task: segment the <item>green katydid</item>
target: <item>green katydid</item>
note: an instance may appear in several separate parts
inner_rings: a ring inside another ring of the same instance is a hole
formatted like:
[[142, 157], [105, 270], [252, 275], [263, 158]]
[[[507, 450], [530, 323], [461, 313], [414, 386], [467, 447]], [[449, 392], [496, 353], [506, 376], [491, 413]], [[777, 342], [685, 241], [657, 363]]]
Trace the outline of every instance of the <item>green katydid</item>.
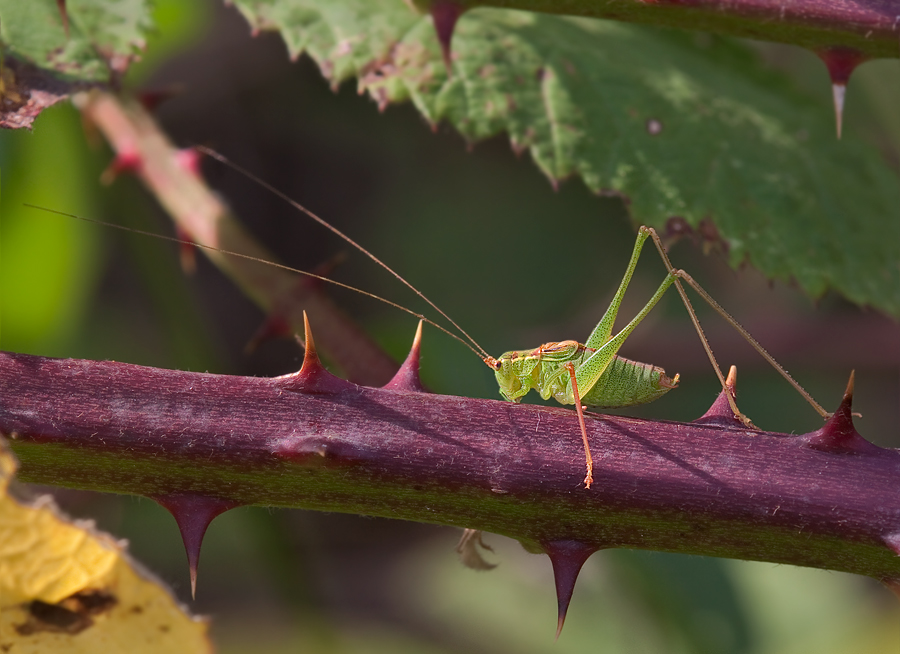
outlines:
[[[750, 334], [686, 273], [673, 267], [655, 230], [649, 227], [641, 227], [625, 274], [609, 307], [584, 344], [571, 340], [546, 343], [535, 349], [509, 351], [497, 358], [491, 356], [464, 330], [435, 304], [391, 268], [348, 236], [271, 185], [212, 150], [201, 147], [200, 151], [233, 168], [284, 200], [356, 248], [390, 273], [425, 301], [454, 327], [463, 338], [412, 310], [363, 290], [311, 273], [236, 252], [197, 243], [190, 244], [204, 249], [272, 265], [337, 285], [377, 299], [409, 313], [445, 332], [468, 347], [494, 371], [501, 396], [508, 401], [518, 402], [534, 388], [545, 399], [552, 397], [561, 403], [575, 405], [584, 447], [586, 464], [585, 487], [591, 487], [593, 465], [582, 405], [597, 408], [619, 408], [651, 402], [677, 386], [680, 377], [668, 378], [662, 368], [620, 357], [617, 352], [634, 329], [650, 312], [673, 284], [679, 293], [723, 388], [727, 390], [727, 384], [681, 282], [685, 281], [724, 318], [825, 418], [829, 415]], [[613, 325], [647, 237], [652, 239], [667, 269], [667, 275], [649, 301], [625, 327], [613, 336]], [[48, 210], [52, 212], [184, 244], [182, 240]], [[725, 392], [734, 415], [746, 425], [752, 424], [739, 410], [731, 393]]]
[[[544, 400], [552, 397], [562, 404], [575, 404], [581, 429], [586, 461], [585, 488], [591, 487], [593, 465], [583, 414], [583, 405], [596, 408], [619, 408], [652, 402], [677, 386], [680, 375], [670, 379], [662, 368], [618, 356], [617, 352], [634, 329], [648, 314], [672, 285], [677, 288], [726, 395], [735, 417], [749, 427], [752, 423], [738, 408], [692, 306], [680, 282], [684, 280], [693, 288], [721, 315], [825, 418], [829, 415], [751, 335], [729, 314], [687, 273], [673, 267], [658, 235], [653, 228], [641, 226], [626, 272], [607, 310], [584, 344], [574, 341], [550, 342], [532, 350], [509, 351], [497, 359], [485, 358], [486, 362], [494, 368], [501, 395], [507, 400], [518, 401], [532, 389], [537, 390]], [[667, 269], [667, 275], [649, 301], [621, 331], [613, 336], [613, 327], [626, 290], [634, 272], [644, 244], [648, 237], [652, 239]]]

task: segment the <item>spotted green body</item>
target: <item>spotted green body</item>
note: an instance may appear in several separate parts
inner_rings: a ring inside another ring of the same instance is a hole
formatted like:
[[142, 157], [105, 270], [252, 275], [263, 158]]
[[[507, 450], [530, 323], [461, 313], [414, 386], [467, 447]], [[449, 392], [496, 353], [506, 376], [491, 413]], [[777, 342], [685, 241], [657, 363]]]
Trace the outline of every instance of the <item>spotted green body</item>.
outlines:
[[[576, 369], [580, 368], [591, 354], [596, 351], [574, 341], [565, 341], [557, 343], [549, 343], [533, 350], [510, 351], [499, 357], [505, 364], [505, 369], [497, 370], [496, 374], [502, 396], [509, 401], [518, 401], [532, 389], [536, 390], [543, 399], [555, 398], [560, 404], [575, 404], [570, 375], [562, 365], [570, 361]], [[638, 405], [654, 401], [676, 386], [678, 381], [667, 376], [661, 367], [632, 360], [616, 355], [591, 389], [581, 395], [581, 404], [596, 408], [614, 408]]]

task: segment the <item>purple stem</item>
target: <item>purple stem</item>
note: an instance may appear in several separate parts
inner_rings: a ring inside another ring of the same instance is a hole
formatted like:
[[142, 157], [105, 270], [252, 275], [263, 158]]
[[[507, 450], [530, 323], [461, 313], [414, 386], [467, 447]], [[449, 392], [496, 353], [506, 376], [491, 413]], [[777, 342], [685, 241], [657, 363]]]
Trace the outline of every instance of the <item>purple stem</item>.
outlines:
[[0, 430], [11, 438], [23, 481], [156, 497], [182, 495], [211, 497], [223, 505], [262, 504], [365, 514], [471, 527], [511, 536], [537, 552], [560, 540], [581, 543], [586, 548], [629, 547], [785, 563], [853, 572], [896, 583], [900, 576], [900, 451], [876, 447], [861, 438], [852, 427], [849, 394], [831, 422], [813, 434], [793, 435], [749, 430], [713, 414], [696, 423], [661, 422], [587, 414], [587, 427], [595, 456], [594, 487], [583, 489], [584, 454], [572, 410], [422, 393], [400, 383], [392, 390], [358, 386], [333, 377], [309, 356], [301, 373], [269, 380], [156, 369], [121, 363], [55, 359], [0, 352]]
[[[728, 0], [571, 0], [567, 2], [551, 0], [413, 0], [421, 10], [441, 15], [451, 6], [456, 13], [479, 7], [497, 7], [547, 13], [585, 16], [671, 27], [797, 45], [816, 51], [829, 48], [839, 48], [855, 51], [869, 58], [897, 58], [900, 54], [898, 39], [900, 35], [900, 0], [857, 0], [853, 2], [835, 2], [831, 0]], [[439, 26], [440, 43], [449, 45], [454, 22], [443, 21]], [[450, 56], [445, 49], [445, 59]]]

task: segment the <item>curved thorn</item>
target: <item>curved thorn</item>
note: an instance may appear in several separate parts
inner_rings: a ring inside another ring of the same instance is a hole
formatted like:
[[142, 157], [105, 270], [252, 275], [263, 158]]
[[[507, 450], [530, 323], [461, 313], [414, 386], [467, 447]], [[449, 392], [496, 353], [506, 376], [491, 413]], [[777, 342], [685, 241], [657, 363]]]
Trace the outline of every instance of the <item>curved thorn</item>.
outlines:
[[427, 389], [422, 385], [419, 372], [420, 368], [420, 355], [422, 336], [423, 322], [420, 319], [416, 332], [412, 346], [406, 359], [394, 376], [383, 388], [391, 390], [395, 390], [419, 392], [427, 392]]
[[803, 436], [806, 445], [813, 449], [834, 454], [846, 454], [857, 455], [879, 451], [881, 448], [869, 442], [858, 433], [853, 423], [852, 401], [855, 382], [855, 371], [851, 371], [847, 386], [840, 405], [823, 427], [809, 434]]
[[311, 373], [313, 370], [322, 368], [321, 362], [318, 356], [307, 313], [303, 310], [304, 332], [305, 337], [304, 346], [304, 358], [300, 373]]
[[70, 38], [70, 25], [69, 18], [66, 5], [66, 0], [56, 0], [57, 8], [59, 12], [61, 19], [65, 35], [67, 39]]
[[858, 65], [870, 58], [860, 51], [853, 48], [841, 47], [819, 49], [816, 53], [826, 65], [831, 80], [836, 122], [836, 128], [837, 138], [840, 139], [842, 134], [842, 123], [844, 104], [847, 84], [852, 73]]
[[282, 388], [297, 392], [326, 393], [335, 393], [358, 387], [354, 384], [342, 379], [328, 372], [321, 362], [318, 356], [307, 313], [303, 311], [305, 339], [302, 344], [305, 350], [303, 364], [298, 372], [272, 378], [270, 382]]
[[201, 546], [206, 530], [213, 519], [222, 513], [241, 504], [235, 502], [206, 496], [189, 494], [175, 494], [156, 496], [152, 498], [167, 510], [175, 519], [181, 534], [188, 560], [191, 583], [192, 599], [196, 597], [197, 573]]
[[726, 426], [740, 426], [744, 424], [739, 417], [735, 414], [731, 406], [736, 397], [737, 369], [735, 365], [731, 365], [725, 383], [725, 388], [722, 389], [708, 410], [699, 418], [692, 422], [701, 423], [720, 424]]
[[114, 159], [100, 175], [100, 182], [104, 185], [110, 185], [119, 175], [126, 173], [135, 173], [139, 171], [143, 165], [143, 161], [140, 154], [137, 150], [125, 150], [123, 149], [115, 155]]
[[455, 2], [444, 0], [435, 0], [431, 5], [430, 11], [433, 21], [442, 53], [443, 62], [447, 71], [448, 77], [452, 77], [452, 54], [451, 43], [456, 24], [465, 8]]
[[836, 126], [836, 137], [840, 140], [842, 136], [842, 126], [843, 112], [846, 93], [846, 84], [832, 83], [832, 89], [833, 101], [835, 114]]
[[577, 577], [584, 563], [599, 547], [577, 541], [567, 540], [543, 542], [542, 546], [552, 562], [558, 602], [558, 621], [556, 633], [557, 640], [564, 625], [568, 608], [573, 592]]

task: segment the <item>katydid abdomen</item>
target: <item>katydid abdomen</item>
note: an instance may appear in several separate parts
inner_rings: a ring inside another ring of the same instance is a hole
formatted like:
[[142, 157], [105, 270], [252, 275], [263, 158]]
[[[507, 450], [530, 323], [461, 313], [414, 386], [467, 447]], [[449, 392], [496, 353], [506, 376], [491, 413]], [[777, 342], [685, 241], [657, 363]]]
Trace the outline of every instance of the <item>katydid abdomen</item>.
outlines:
[[654, 401], [678, 385], [678, 375], [673, 378], [668, 377], [663, 369], [654, 365], [631, 360], [617, 355], [592, 389], [581, 398], [583, 405], [596, 408], [615, 408], [633, 406]]

